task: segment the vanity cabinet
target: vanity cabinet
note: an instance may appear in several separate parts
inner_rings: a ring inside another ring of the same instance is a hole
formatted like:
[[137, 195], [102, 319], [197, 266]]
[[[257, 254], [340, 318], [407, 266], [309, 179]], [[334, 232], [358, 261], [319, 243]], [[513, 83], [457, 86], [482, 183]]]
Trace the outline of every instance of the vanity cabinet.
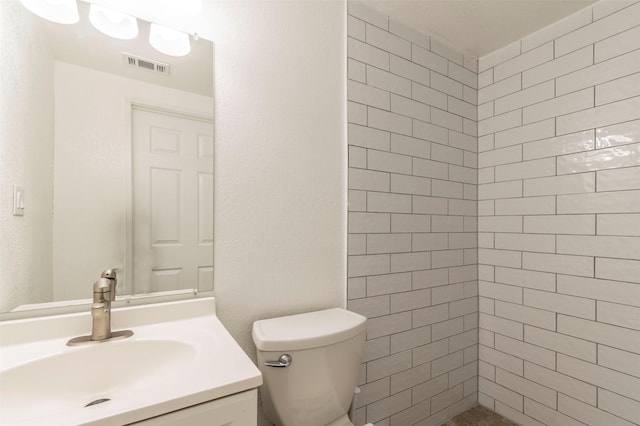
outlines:
[[138, 426], [182, 426], [186, 425], [193, 426], [256, 426], [257, 422], [257, 390], [253, 389], [243, 392], [197, 405], [139, 422], [132, 424]]

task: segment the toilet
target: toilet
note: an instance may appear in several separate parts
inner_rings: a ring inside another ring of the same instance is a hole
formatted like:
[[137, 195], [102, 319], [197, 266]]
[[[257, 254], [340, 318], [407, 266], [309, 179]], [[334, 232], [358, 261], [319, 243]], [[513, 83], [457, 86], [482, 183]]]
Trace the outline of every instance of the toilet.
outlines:
[[277, 426], [354, 426], [347, 416], [356, 387], [358, 374], [362, 358], [366, 328], [366, 318], [358, 314], [339, 308], [319, 311], [256, 321], [253, 325], [252, 335], [257, 351], [258, 366], [264, 378], [261, 393], [263, 410], [268, 419]]

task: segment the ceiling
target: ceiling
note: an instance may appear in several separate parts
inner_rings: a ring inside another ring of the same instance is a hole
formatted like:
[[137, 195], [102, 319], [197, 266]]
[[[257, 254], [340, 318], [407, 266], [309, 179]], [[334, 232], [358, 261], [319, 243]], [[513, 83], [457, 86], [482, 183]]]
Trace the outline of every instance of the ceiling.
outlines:
[[596, 2], [596, 0], [364, 0], [364, 3], [369, 4], [379, 11], [402, 23], [419, 31], [437, 35], [457, 49], [477, 57], [481, 57], [515, 41]]

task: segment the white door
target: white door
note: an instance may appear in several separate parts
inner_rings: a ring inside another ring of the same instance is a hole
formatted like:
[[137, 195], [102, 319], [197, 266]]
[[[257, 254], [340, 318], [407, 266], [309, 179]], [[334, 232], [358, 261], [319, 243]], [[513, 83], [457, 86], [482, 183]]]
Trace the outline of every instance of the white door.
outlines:
[[136, 293], [143, 293], [194, 288], [213, 291], [213, 122], [205, 120], [134, 108], [132, 112], [133, 171], [133, 287]]

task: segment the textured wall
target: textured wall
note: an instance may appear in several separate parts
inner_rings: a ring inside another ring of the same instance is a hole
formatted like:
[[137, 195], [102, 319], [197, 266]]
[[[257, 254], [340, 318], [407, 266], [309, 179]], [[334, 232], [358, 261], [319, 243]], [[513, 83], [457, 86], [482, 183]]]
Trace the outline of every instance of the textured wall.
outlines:
[[[17, 1], [0, 1], [0, 112], [0, 231], [0, 312], [5, 312], [21, 304], [47, 301], [51, 298], [52, 248], [52, 231], [53, 115], [53, 58], [39, 19], [29, 12]], [[12, 215], [13, 184], [23, 186], [24, 192], [25, 214], [19, 217]]]
[[434, 38], [415, 32], [353, 1], [348, 8], [348, 141], [349, 145], [348, 308], [369, 317], [365, 356], [360, 379], [361, 390], [356, 423], [373, 422], [377, 425], [438, 425], [477, 402], [477, 320], [476, 181], [477, 177], [476, 100], [476, 60], [451, 49]]
[[523, 425], [640, 425], [640, 2], [600, 2], [555, 24], [479, 60], [479, 263], [480, 327], [479, 402]]

